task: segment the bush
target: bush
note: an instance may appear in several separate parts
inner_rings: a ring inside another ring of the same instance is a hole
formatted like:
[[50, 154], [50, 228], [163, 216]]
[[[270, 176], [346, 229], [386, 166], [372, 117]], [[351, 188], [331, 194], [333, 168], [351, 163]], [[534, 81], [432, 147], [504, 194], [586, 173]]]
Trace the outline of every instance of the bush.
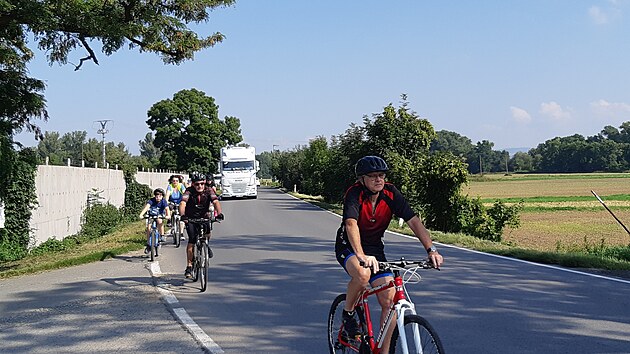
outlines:
[[459, 232], [471, 235], [481, 239], [499, 242], [501, 241], [504, 228], [508, 226], [513, 227], [517, 227], [520, 221], [518, 214], [522, 207], [522, 203], [511, 206], [507, 206], [503, 203], [498, 201], [490, 208], [486, 209], [481, 202], [479, 198], [475, 199], [471, 199], [463, 196], [458, 196], [455, 201], [452, 223], [450, 232]]
[[[15, 242], [5, 241], [0, 241], [0, 263], [13, 261], [21, 259], [25, 257], [27, 253], [26, 248], [19, 244]], [[1, 230], [5, 229], [0, 229]]]
[[119, 224], [123, 221], [122, 213], [117, 208], [111, 204], [107, 203], [108, 204], [96, 204], [85, 209], [82, 217], [83, 221], [82, 228], [79, 235], [89, 239], [99, 237], [107, 234], [112, 231]]

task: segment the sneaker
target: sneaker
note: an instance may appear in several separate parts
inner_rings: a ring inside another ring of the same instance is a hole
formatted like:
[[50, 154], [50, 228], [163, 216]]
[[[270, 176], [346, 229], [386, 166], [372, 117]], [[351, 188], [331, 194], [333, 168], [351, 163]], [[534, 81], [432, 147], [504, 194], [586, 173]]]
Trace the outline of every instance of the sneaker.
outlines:
[[150, 246], [147, 245], [144, 250], [145, 255], [146, 254], [149, 254], [150, 250]]
[[191, 268], [190, 266], [186, 268], [185, 273], [186, 274], [184, 274], [186, 278], [192, 278], [192, 266]]
[[212, 249], [208, 246], [208, 258], [213, 258], [213, 253]]
[[359, 336], [360, 336], [361, 332], [360, 332], [358, 323], [354, 317], [354, 312], [351, 314], [348, 312], [344, 310], [342, 315], [343, 321], [343, 325], [344, 331], [347, 337], [352, 338]]

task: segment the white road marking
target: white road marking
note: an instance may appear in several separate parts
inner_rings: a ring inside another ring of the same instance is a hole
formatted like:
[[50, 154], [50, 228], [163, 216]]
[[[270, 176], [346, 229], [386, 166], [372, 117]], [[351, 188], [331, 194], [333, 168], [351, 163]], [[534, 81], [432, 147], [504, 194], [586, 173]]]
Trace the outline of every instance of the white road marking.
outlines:
[[[186, 328], [193, 336], [197, 342], [211, 354], [223, 354], [224, 352], [220, 346], [196, 324], [184, 308], [178, 307], [173, 309], [173, 304], [178, 304], [179, 302], [175, 295], [169, 290], [164, 287], [164, 283], [158, 282], [156, 286], [162, 297], [171, 307], [175, 316]], [[159, 266], [159, 262], [155, 261], [150, 263], [148, 268], [152, 276], [158, 278], [162, 273]]]

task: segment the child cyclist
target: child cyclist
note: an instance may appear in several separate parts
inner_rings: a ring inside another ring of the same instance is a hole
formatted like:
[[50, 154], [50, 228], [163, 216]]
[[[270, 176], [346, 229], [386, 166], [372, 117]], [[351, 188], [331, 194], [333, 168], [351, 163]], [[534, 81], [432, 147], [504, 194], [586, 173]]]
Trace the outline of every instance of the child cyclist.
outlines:
[[[169, 219], [170, 215], [170, 211], [164, 197], [165, 192], [162, 188], [158, 188], [154, 190], [154, 197], [148, 200], [144, 208], [140, 213], [139, 217], [142, 219], [145, 215], [145, 213], [150, 216], [164, 216]], [[158, 230], [160, 237], [164, 234], [164, 226], [161, 218], [156, 219]], [[147, 246], [145, 249], [145, 253], [149, 253], [150, 249], [149, 244], [149, 240], [151, 229], [151, 223], [147, 223]]]

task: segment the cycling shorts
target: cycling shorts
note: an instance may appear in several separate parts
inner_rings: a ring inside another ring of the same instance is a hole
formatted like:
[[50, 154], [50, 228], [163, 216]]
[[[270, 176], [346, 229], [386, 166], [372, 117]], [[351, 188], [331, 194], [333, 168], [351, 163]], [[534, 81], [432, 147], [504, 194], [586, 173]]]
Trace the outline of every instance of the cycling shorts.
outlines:
[[197, 236], [200, 231], [198, 230], [203, 227], [203, 228], [206, 234], [209, 234], [210, 227], [210, 223], [208, 220], [207, 222], [201, 223], [194, 223], [190, 222], [186, 223], [186, 231], [188, 235], [188, 242], [192, 244], [196, 243], [197, 239]]
[[[339, 264], [347, 271], [346, 266], [345, 266], [348, 259], [353, 256], [356, 256], [352, 248], [345, 248], [343, 249], [336, 250], [336, 258]], [[378, 273], [372, 273], [369, 282], [371, 283], [377, 279], [388, 276], [394, 277], [392, 271], [379, 269]], [[374, 256], [379, 262], [387, 262], [384, 252], [375, 252], [365, 255]]]

